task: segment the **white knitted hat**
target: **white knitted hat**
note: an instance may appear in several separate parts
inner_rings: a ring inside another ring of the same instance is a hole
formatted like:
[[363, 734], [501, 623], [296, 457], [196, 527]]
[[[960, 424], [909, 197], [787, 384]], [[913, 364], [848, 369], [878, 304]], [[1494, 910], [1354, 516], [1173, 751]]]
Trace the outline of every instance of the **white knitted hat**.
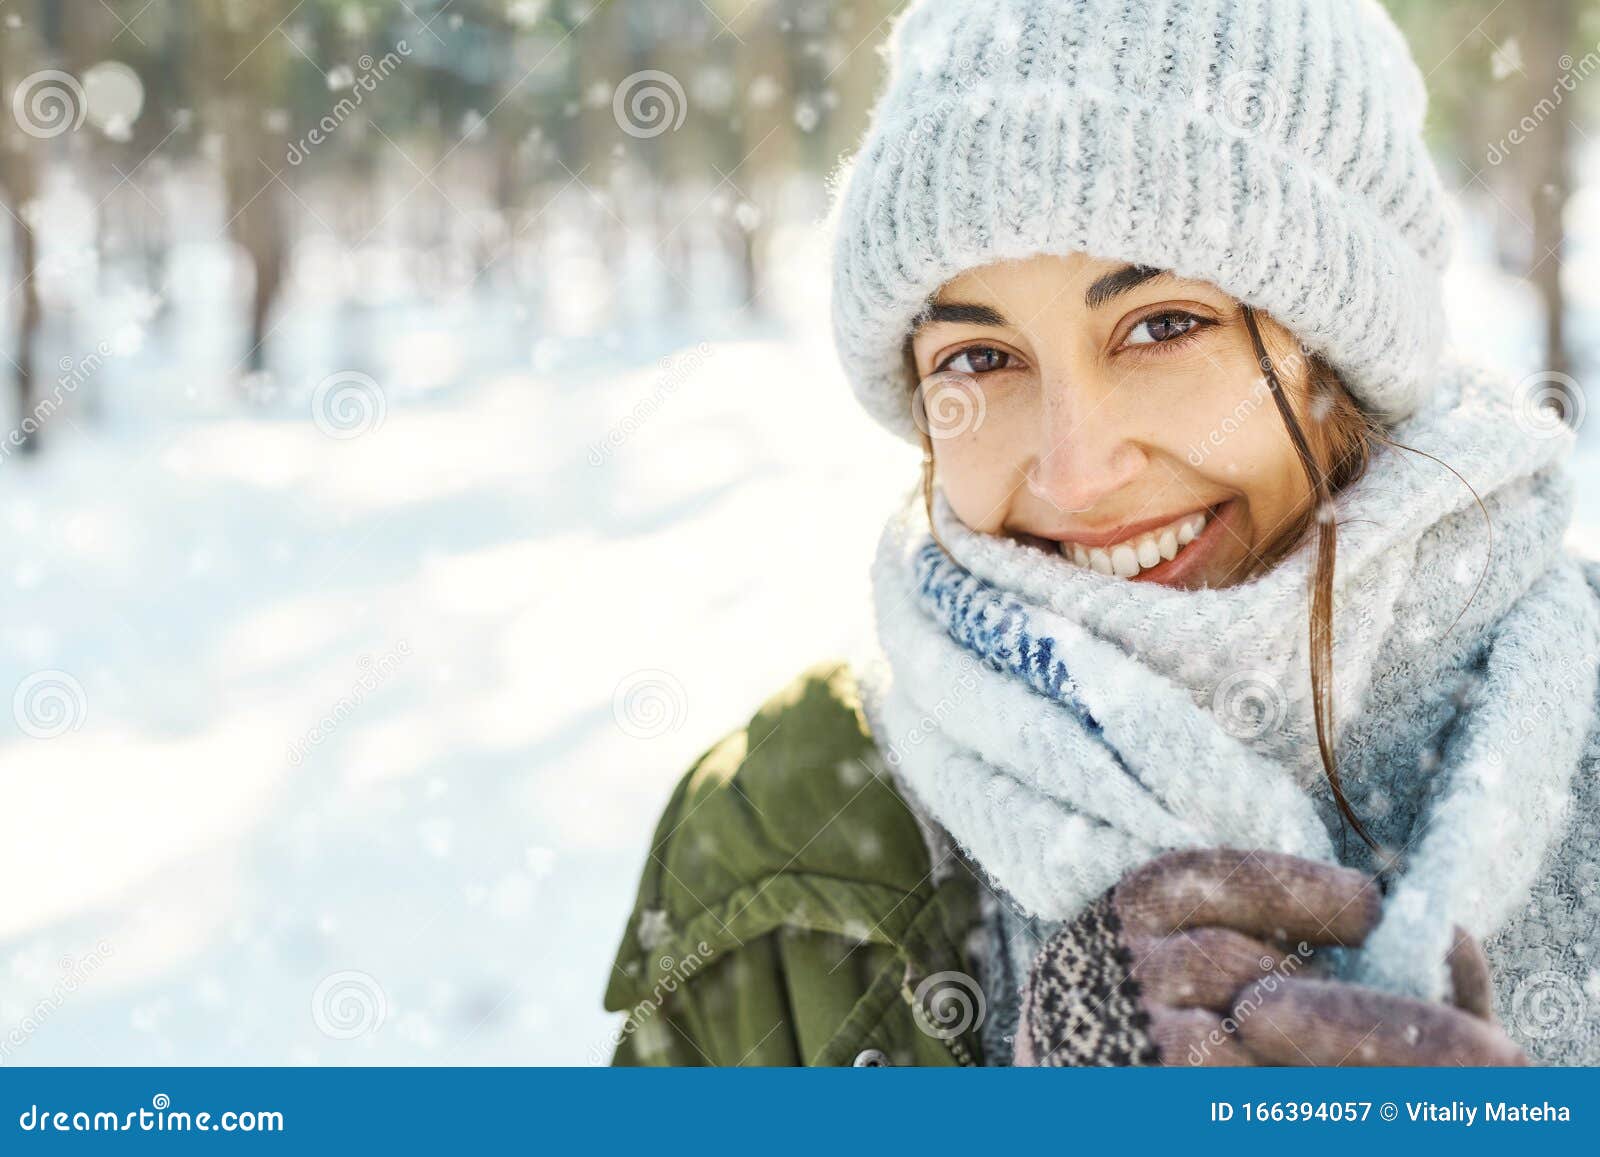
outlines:
[[1270, 314], [1339, 369], [1360, 403], [1381, 421], [1397, 421], [1425, 402], [1444, 336], [1439, 277], [1449, 255], [1450, 219], [1441, 184], [1421, 138], [1427, 93], [1402, 37], [1376, 0], [915, 0], [898, 18], [889, 39], [890, 76], [862, 145], [835, 177], [833, 323], [840, 359], [862, 403], [888, 429], [917, 442], [902, 344], [916, 313], [942, 284], [965, 270], [1005, 259], [1078, 251], [1203, 279]]

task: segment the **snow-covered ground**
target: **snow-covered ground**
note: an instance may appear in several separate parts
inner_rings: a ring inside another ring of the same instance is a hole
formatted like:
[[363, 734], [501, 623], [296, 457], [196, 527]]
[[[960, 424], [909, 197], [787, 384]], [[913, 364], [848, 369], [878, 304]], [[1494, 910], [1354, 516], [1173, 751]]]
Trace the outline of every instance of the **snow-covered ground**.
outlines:
[[[855, 647], [867, 626], [864, 569], [885, 509], [916, 477], [915, 455], [861, 419], [840, 379], [826, 330], [819, 250], [800, 238], [775, 279], [766, 321], [733, 326], [712, 309], [616, 325], [610, 339], [542, 336], [526, 314], [477, 291], [434, 306], [331, 307], [310, 277], [297, 280], [274, 348], [279, 371], [248, 405], [231, 392], [238, 337], [210, 292], [174, 293], [165, 316], [111, 318], [111, 350], [38, 461], [0, 461], [0, 577], [9, 583], [0, 636], [0, 691], [17, 693], [0, 744], [7, 828], [0, 845], [0, 1063], [591, 1063], [615, 1022], [598, 1005], [657, 811], [686, 763], [804, 664]], [[1524, 372], [1537, 366], [1532, 299], [1471, 255], [1451, 280], [1457, 331], [1488, 355]], [[1584, 450], [1579, 536], [1600, 545], [1600, 456]], [[185, 251], [178, 287], [216, 275], [216, 253]], [[1600, 252], [1580, 238], [1585, 289], [1600, 280]], [[68, 356], [101, 337], [81, 318]]]

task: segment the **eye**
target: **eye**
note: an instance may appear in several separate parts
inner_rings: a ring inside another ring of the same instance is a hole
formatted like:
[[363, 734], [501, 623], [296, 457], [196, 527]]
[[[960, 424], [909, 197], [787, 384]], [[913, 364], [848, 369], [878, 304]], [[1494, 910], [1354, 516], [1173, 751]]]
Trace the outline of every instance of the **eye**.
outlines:
[[977, 375], [1005, 368], [1010, 364], [1011, 356], [1005, 351], [992, 347], [982, 346], [972, 346], [958, 351], [936, 367], [936, 371], [954, 370], [959, 373]]
[[1124, 340], [1124, 345], [1150, 345], [1166, 343], [1191, 334], [1206, 323], [1205, 319], [1183, 311], [1170, 311], [1152, 315], [1145, 318], [1135, 325]]

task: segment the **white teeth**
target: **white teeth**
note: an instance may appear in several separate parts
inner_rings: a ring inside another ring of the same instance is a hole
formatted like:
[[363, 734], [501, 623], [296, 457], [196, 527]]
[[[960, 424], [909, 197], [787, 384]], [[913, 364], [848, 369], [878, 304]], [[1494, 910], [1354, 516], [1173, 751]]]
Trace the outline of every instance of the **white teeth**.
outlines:
[[1203, 512], [1185, 517], [1159, 530], [1107, 547], [1087, 548], [1078, 543], [1062, 542], [1059, 549], [1061, 554], [1075, 563], [1103, 575], [1131, 578], [1174, 557], [1200, 534], [1207, 522], [1207, 515]]

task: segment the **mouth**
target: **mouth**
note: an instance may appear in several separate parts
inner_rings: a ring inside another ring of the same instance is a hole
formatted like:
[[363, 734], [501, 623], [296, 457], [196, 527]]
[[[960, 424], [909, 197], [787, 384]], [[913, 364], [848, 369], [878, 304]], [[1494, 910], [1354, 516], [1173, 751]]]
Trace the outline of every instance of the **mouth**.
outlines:
[[1242, 508], [1236, 499], [1229, 499], [1203, 509], [1187, 513], [1161, 524], [1148, 526], [1117, 541], [1035, 540], [1042, 548], [1054, 550], [1070, 562], [1105, 576], [1177, 586], [1205, 566], [1228, 534], [1228, 524]]

